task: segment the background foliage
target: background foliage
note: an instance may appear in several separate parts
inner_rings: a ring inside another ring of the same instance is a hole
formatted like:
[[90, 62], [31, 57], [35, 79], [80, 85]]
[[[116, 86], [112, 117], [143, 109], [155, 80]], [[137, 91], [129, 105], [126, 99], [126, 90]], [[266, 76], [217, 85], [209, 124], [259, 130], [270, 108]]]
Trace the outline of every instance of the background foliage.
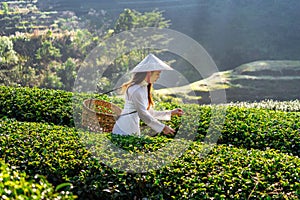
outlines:
[[[2, 4], [3, 13], [0, 13], [3, 17], [0, 24], [6, 24], [4, 35], [0, 37], [0, 69], [1, 85], [39, 87], [46, 88], [61, 89], [71, 91], [79, 68], [87, 56], [100, 42], [121, 32], [129, 30], [133, 28], [152, 27], [165, 28], [169, 26], [170, 22], [163, 17], [161, 11], [155, 10], [151, 12], [141, 13], [135, 10], [125, 9], [116, 21], [110, 28], [100, 32], [95, 30], [98, 26], [98, 30], [107, 23], [105, 20], [96, 26], [96, 22], [89, 19], [81, 19], [69, 17], [70, 13], [57, 14], [39, 11], [33, 2], [23, 5], [23, 3], [11, 2]], [[150, 50], [143, 50], [139, 51], [133, 51], [114, 60], [99, 82], [99, 90], [107, 90], [112, 87], [111, 83], [115, 83], [121, 76], [128, 71], [130, 66], [135, 65], [140, 59], [148, 54]], [[40, 26], [25, 23], [27, 19], [23, 19], [23, 15], [28, 16], [28, 12], [35, 16], [32, 18], [36, 24], [43, 24], [46, 20], [49, 26]], [[17, 23], [22, 23], [27, 29], [18, 29], [18, 24], [10, 24], [13, 18], [22, 16]], [[116, 53], [126, 47], [121, 45], [115, 48]], [[91, 24], [82, 29], [80, 23]], [[47, 16], [44, 20], [40, 15]], [[11, 29], [15, 32], [6, 31]]]

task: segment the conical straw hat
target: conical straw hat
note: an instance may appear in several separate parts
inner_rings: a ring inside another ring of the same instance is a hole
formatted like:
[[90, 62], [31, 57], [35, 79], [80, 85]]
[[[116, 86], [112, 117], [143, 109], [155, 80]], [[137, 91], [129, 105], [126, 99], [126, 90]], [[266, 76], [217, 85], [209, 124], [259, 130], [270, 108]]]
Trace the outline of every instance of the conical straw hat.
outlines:
[[170, 70], [174, 70], [174, 69], [155, 56], [152, 54], [150, 54], [144, 58], [139, 64], [132, 69], [131, 73], [143, 72], [152, 71], [159, 71]]

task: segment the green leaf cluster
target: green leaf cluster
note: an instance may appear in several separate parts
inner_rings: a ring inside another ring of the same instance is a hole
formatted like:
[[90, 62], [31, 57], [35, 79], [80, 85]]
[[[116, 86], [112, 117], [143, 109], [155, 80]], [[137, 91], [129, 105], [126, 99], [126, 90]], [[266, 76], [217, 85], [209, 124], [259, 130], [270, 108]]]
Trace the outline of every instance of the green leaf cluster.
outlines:
[[15, 86], [33, 86], [45, 88], [62, 89], [69, 91], [72, 90], [77, 72], [83, 60], [87, 55], [96, 45], [98, 41], [98, 37], [94, 36], [87, 30], [82, 30], [68, 31], [62, 34], [53, 33], [50, 29], [49, 31], [37, 35], [31, 34], [25, 34], [6, 36], [0, 36], [0, 85]]
[[5, 200], [12, 199], [22, 199], [26, 200], [33, 199], [44, 199], [59, 200], [57, 199], [65, 200], [69, 200], [76, 199], [76, 196], [69, 191], [58, 191], [65, 186], [70, 186], [70, 184], [63, 184], [59, 186], [61, 187], [54, 188], [44, 177], [39, 175], [35, 175], [34, 178], [29, 178], [27, 174], [19, 170], [14, 166], [10, 166], [1, 159], [0, 162], [0, 170], [1, 168], [0, 177], [1, 182], [0, 185], [0, 195], [1, 199]]
[[0, 39], [0, 63], [2, 67], [1, 68], [5, 67], [3, 66], [7, 67], [18, 62], [19, 60], [17, 52], [14, 50], [13, 46], [13, 42], [9, 37], [5, 36], [1, 36]]
[[248, 108], [258, 108], [272, 110], [277, 110], [289, 112], [299, 112], [300, 110], [300, 100], [298, 99], [287, 101], [278, 101], [270, 99], [269, 99], [258, 102], [251, 102], [253, 103], [245, 102], [234, 102], [226, 104], [228, 106], [236, 106]]
[[69, 92], [58, 90], [51, 90], [34, 88], [18, 87], [10, 87], [0, 86], [0, 97], [1, 101], [0, 116], [3, 117], [14, 118], [20, 121], [28, 121], [45, 122], [63, 125], [73, 126], [74, 123], [72, 117], [72, 106], [71, 102], [72, 94]]
[[140, 13], [138, 11], [126, 8], [120, 15], [117, 20], [116, 22], [113, 30], [115, 34], [117, 34], [124, 31], [128, 31], [133, 29], [140, 28], [149, 27], [166, 28], [170, 26], [170, 20], [166, 20], [163, 16], [163, 14], [161, 11], [155, 10], [151, 12]]
[[222, 136], [220, 137], [218, 142], [224, 144], [231, 144], [240, 147], [249, 149], [253, 148], [265, 150], [270, 148], [280, 150], [281, 152], [290, 153], [296, 156], [300, 156], [300, 136], [299, 132], [300, 128], [300, 112], [290, 112], [278, 111], [256, 108], [233, 107], [235, 106], [227, 108], [225, 123], [221, 132]]
[[[286, 112], [278, 110], [272, 110], [257, 108], [249, 108], [233, 106], [227, 106], [223, 124], [220, 131], [221, 135], [218, 140], [218, 144], [226, 144], [249, 149], [253, 148], [263, 150], [270, 149], [276, 149], [286, 153], [290, 153], [296, 156], [300, 156], [299, 146], [300, 148], [300, 137], [299, 133], [300, 127], [300, 112]], [[196, 140], [202, 141], [207, 135], [208, 128], [213, 125], [211, 117], [211, 106], [201, 106], [195, 114], [198, 113], [199, 119], [198, 136], [197, 134]]]
[[10, 14], [9, 13], [9, 7], [7, 2], [2, 2], [2, 7], [3, 11], [2, 9], [4, 15]]

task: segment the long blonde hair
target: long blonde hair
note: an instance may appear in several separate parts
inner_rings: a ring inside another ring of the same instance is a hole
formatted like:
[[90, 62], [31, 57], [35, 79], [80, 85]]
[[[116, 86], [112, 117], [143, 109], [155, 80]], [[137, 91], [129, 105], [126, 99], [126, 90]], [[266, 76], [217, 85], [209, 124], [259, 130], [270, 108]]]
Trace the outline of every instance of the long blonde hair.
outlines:
[[[132, 86], [132, 85], [139, 84], [146, 78], [147, 72], [138, 72], [134, 74], [133, 78], [129, 81], [123, 84], [122, 87], [122, 93], [125, 93], [128, 89], [128, 88]], [[154, 104], [154, 101], [152, 95], [153, 85], [152, 83], [148, 83], [147, 87], [148, 101], [148, 105], [147, 110], [149, 110], [151, 106], [155, 105]]]

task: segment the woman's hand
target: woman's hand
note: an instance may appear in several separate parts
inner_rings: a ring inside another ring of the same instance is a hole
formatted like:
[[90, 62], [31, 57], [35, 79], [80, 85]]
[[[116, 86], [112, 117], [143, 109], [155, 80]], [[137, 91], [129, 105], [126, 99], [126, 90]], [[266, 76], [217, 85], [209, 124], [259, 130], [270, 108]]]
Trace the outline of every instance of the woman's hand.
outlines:
[[165, 126], [163, 130], [163, 133], [167, 135], [170, 134], [174, 134], [175, 132], [175, 130], [170, 127], [166, 125]]
[[181, 116], [184, 114], [183, 110], [181, 108], [177, 108], [171, 111], [171, 113], [172, 117], [174, 115]]

